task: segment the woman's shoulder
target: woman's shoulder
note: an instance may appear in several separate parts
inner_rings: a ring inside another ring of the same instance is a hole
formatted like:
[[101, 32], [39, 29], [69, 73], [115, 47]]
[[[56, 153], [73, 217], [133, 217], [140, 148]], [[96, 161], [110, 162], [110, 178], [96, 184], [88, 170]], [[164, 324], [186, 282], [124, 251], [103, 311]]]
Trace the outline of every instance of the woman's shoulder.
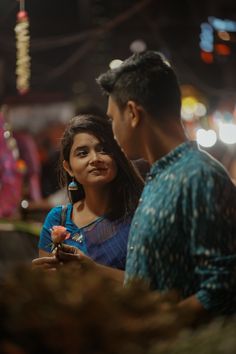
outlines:
[[53, 221], [58, 223], [56, 224], [61, 224], [61, 218], [64, 211], [66, 214], [68, 209], [69, 211], [72, 207], [73, 206], [69, 203], [65, 205], [59, 205], [52, 208], [48, 213], [46, 218], [46, 222], [47, 221], [55, 220]]

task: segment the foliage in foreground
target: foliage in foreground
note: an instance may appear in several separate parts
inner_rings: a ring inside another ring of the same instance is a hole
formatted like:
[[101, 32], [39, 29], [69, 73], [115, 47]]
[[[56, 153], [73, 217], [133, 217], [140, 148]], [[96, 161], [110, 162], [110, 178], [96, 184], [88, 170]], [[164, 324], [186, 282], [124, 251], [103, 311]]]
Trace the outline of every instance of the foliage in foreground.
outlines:
[[190, 314], [182, 313], [177, 306], [174, 294], [164, 295], [149, 291], [143, 283], [133, 283], [129, 287], [124, 288], [100, 274], [94, 269], [82, 269], [71, 265], [56, 272], [47, 272], [19, 267], [7, 276], [0, 292], [0, 353], [11, 354], [121, 354], [175, 354], [182, 353], [231, 354], [236, 353], [236, 319], [216, 320], [202, 328], [193, 330], [192, 324], [194, 319]]

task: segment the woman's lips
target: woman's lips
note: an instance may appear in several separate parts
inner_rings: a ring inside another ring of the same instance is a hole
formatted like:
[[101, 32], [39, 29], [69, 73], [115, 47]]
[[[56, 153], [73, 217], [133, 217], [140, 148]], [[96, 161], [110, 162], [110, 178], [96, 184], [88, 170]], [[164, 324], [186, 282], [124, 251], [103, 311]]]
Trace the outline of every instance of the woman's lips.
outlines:
[[95, 168], [91, 170], [90, 169], [89, 173], [100, 173], [108, 170], [106, 169], [108, 168]]

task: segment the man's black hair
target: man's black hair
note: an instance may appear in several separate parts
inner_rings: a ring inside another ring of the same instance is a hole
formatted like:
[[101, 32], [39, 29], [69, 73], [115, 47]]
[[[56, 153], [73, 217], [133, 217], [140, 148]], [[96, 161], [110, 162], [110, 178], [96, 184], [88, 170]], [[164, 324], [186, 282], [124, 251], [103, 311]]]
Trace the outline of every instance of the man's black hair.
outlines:
[[113, 96], [112, 97], [118, 105], [121, 110], [130, 99], [141, 105], [148, 113], [154, 117], [160, 118], [170, 116], [180, 117], [181, 99], [181, 94], [180, 89], [176, 75], [169, 63], [161, 53], [153, 51], [146, 51], [146, 52], [134, 54], [123, 62], [118, 68], [109, 70], [98, 77], [97, 82], [105, 93], [105, 94]]

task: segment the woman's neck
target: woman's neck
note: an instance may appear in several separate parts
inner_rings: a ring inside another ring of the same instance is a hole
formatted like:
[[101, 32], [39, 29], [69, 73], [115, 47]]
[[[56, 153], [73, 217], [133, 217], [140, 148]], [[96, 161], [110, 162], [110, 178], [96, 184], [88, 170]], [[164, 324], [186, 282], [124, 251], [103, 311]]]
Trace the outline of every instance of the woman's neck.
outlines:
[[103, 215], [107, 213], [109, 210], [111, 206], [111, 195], [110, 186], [105, 186], [101, 188], [97, 187], [93, 188], [85, 188], [85, 199], [77, 204], [77, 207], [78, 211], [82, 211], [88, 215], [94, 215], [94, 217], [98, 217]]

